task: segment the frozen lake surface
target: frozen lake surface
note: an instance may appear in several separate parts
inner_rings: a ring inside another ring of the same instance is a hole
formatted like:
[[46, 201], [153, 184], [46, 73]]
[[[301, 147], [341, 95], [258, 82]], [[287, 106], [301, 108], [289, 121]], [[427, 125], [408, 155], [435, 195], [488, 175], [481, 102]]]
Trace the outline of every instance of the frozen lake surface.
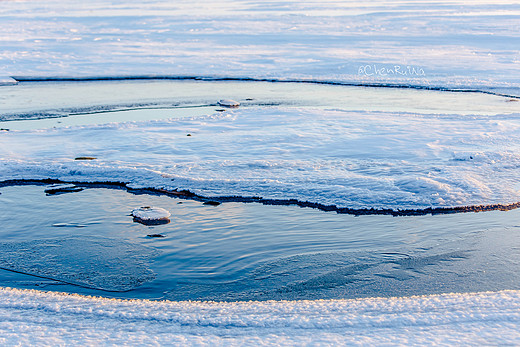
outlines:
[[[411, 113], [478, 115], [490, 115], [519, 113], [519, 99], [477, 92], [453, 92], [400, 88], [381, 88], [357, 86], [330, 85], [317, 83], [288, 82], [222, 81], [172, 80], [151, 80], [63, 81], [24, 82], [10, 86], [3, 86], [0, 98], [0, 127], [19, 130], [107, 123], [164, 119], [175, 117], [190, 117], [210, 114], [222, 109], [217, 102], [224, 96], [229, 96], [240, 102], [242, 108], [277, 107], [306, 107], [352, 111], [399, 112]], [[31, 123], [23, 120], [36, 120]]]
[[[520, 290], [351, 300], [337, 298], [513, 288], [517, 281], [517, 211], [398, 217], [336, 214], [295, 206], [310, 206], [343, 212], [400, 214], [517, 208], [520, 201], [519, 80], [520, 6], [517, 1], [309, 1], [260, 2], [235, 0], [201, 1], [95, 1], [50, 0], [40, 1], [2, 1], [0, 13], [0, 180], [60, 180], [64, 183], [114, 182], [130, 191], [83, 186], [64, 193], [39, 185], [0, 187], [3, 238], [1, 245], [2, 283], [22, 288], [39, 288], [119, 297], [168, 298], [192, 297], [237, 300], [244, 298], [334, 298], [334, 300], [240, 302], [124, 301], [28, 290], [0, 288], [0, 345], [156, 344], [197, 345], [458, 345], [518, 345]], [[318, 87], [309, 84], [201, 83], [208, 79], [234, 79], [291, 81], [431, 89], [463, 89], [507, 96], [381, 89]], [[172, 223], [149, 227], [131, 221], [131, 209], [154, 204], [171, 210]], [[191, 78], [174, 86], [166, 81], [115, 81], [84, 83], [14, 83], [27, 80], [125, 78], [132, 77]], [[134, 193], [166, 191], [173, 195], [188, 188], [196, 196], [180, 205], [172, 197]], [[222, 110], [216, 103], [224, 98], [241, 102], [240, 109]], [[236, 203], [240, 200], [278, 203], [278, 207]], [[220, 206], [202, 205], [208, 199], [223, 201]]]

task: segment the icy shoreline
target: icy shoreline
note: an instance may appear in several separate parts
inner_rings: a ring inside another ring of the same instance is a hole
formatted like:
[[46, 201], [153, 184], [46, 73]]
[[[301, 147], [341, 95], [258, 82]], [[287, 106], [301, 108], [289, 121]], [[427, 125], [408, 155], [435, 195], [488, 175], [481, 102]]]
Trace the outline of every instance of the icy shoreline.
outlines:
[[517, 328], [520, 321], [520, 291], [509, 291], [393, 298], [375, 298], [351, 300], [283, 301], [253, 302], [180, 302], [133, 300], [118, 300], [59, 293], [5, 288], [0, 288], [0, 315], [4, 317], [0, 323], [0, 342], [7, 345], [22, 344], [54, 345], [97, 344], [108, 344], [112, 345], [165, 344], [256, 345], [260, 344], [283, 345], [306, 344], [363, 345], [385, 344], [430, 345], [496, 345], [519, 344], [520, 338]]

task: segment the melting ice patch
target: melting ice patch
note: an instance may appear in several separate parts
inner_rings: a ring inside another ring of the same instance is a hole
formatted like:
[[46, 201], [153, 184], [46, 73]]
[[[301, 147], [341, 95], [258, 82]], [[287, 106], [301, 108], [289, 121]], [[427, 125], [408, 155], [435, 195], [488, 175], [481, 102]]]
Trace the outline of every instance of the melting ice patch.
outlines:
[[157, 251], [146, 247], [124, 241], [108, 239], [99, 239], [93, 240], [88, 238], [73, 237], [57, 239], [46, 239], [17, 242], [0, 242], [0, 268], [51, 279], [85, 287], [109, 291], [125, 291], [133, 289], [155, 278], [154, 274], [147, 266]]
[[[242, 109], [220, 114], [191, 118], [78, 127], [21, 132], [14, 131], [2, 133], [0, 176], [6, 179], [35, 179], [50, 178], [68, 181], [112, 181], [128, 183], [130, 187], [153, 187], [171, 189], [187, 189], [204, 196], [257, 196], [269, 199], [293, 199], [350, 208], [381, 208], [400, 209], [513, 203], [520, 201], [520, 192], [516, 186], [520, 165], [520, 117], [516, 115], [478, 116], [421, 114], [269, 107], [257, 109]], [[80, 162], [72, 160], [79, 154], [87, 151], [99, 158], [94, 162]]]

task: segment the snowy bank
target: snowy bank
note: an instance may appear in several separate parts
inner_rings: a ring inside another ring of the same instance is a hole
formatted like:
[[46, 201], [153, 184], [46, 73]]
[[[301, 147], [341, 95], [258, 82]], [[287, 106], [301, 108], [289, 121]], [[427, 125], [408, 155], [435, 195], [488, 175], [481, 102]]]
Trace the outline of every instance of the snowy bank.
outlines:
[[382, 299], [378, 298], [350, 300], [286, 301], [251, 302], [160, 302], [140, 300], [125, 301], [48, 292], [2, 288], [0, 292], [0, 342], [4, 345], [123, 345], [139, 345], [143, 344], [164, 345], [292, 345], [315, 344], [352, 345], [403, 345], [511, 345], [520, 343], [519, 325], [520, 321], [520, 291], [491, 292], [472, 294], [452, 294]]

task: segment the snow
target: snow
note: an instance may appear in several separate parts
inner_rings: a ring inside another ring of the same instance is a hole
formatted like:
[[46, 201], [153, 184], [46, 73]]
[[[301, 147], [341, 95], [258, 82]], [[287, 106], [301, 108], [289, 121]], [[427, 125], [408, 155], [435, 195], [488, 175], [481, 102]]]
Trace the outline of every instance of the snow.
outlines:
[[520, 32], [519, 28], [520, 6], [515, 0], [469, 2], [460, 0], [439, 1], [319, 1], [302, 1], [266, 2], [221, 0], [217, 1], [118, 1], [98, 0], [78, 5], [76, 1], [50, 0], [43, 5], [36, 1], [3, 1], [0, 11], [0, 75], [23, 77], [166, 76], [220, 76], [328, 80], [349, 82], [493, 89], [499, 89], [519, 95]]
[[[186, 189], [206, 197], [231, 196], [258, 196], [268, 199], [291, 199], [350, 208], [406, 209], [476, 205], [509, 204], [520, 201], [520, 191], [517, 185], [517, 172], [520, 165], [519, 119], [516, 114], [496, 115], [459, 115], [329, 110], [307, 108], [259, 107], [188, 118], [23, 131], [0, 132], [0, 159], [0, 178], [5, 179], [57, 179], [69, 182], [122, 182], [133, 188]], [[98, 158], [94, 161], [74, 161], [78, 154], [88, 153]]]
[[163, 302], [139, 300], [126, 301], [38, 291], [0, 288], [0, 343], [7, 345], [222, 345], [230, 346], [271, 345], [396, 345], [515, 345], [520, 342], [518, 327], [520, 319], [520, 291], [491, 292], [470, 294], [450, 294], [414, 297], [347, 300], [286, 301], [218, 303], [212, 302]]

